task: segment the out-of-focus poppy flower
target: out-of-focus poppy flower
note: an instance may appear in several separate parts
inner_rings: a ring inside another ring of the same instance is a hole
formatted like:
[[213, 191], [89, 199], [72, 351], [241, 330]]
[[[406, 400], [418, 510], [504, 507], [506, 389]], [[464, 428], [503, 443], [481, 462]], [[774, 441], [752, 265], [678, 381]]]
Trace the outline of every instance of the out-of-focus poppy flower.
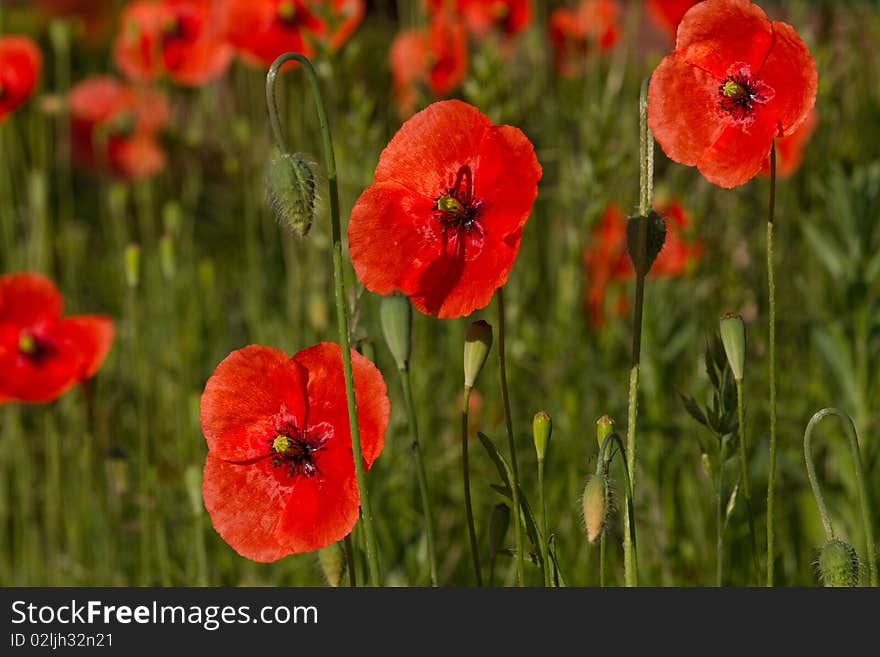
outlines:
[[440, 317], [459, 317], [486, 306], [497, 288], [505, 283], [519, 248], [523, 226], [530, 215], [542, 171], [530, 141], [517, 127], [495, 125], [475, 107], [452, 99], [435, 103], [406, 121], [381, 154], [372, 185], [363, 192], [352, 210], [348, 231], [350, 253], [356, 274], [368, 289], [383, 295], [398, 290], [408, 295], [419, 311]]
[[40, 50], [32, 40], [22, 35], [0, 36], [0, 123], [8, 115], [28, 100], [33, 93], [37, 83], [41, 68], [42, 60]]
[[[803, 154], [803, 149], [817, 127], [819, 118], [815, 107], [809, 114], [806, 120], [791, 134], [776, 141], [776, 160], [777, 176], [784, 177], [792, 175], [799, 167]], [[769, 175], [770, 171], [769, 155], [762, 167], [762, 174]]]
[[337, 50], [345, 44], [363, 20], [366, 9], [364, 0], [333, 0], [329, 5], [330, 10], [327, 20], [329, 27], [328, 43], [333, 50]]
[[17, 273], [0, 276], [0, 402], [14, 400], [29, 402], [47, 402], [59, 397], [73, 386], [91, 377], [96, 373], [110, 349], [113, 338], [113, 323], [108, 317], [95, 315], [62, 317], [62, 297], [49, 279], [37, 273]]
[[118, 67], [129, 79], [137, 81], [151, 81], [166, 73], [177, 83], [189, 85], [200, 85], [224, 74], [234, 51], [225, 41], [225, 35], [221, 25], [220, 6], [210, 0], [160, 0], [159, 2], [141, 1], [130, 3], [122, 13], [120, 30], [115, 43], [114, 52]]
[[157, 140], [159, 132], [168, 121], [168, 108], [166, 98], [154, 89], [133, 87], [108, 76], [94, 76], [76, 84], [69, 95], [69, 106], [71, 117], [73, 157], [81, 166], [108, 171], [113, 175], [133, 179], [147, 178], [161, 171], [165, 163], [165, 154]]
[[59, 16], [78, 21], [84, 29], [84, 36], [88, 41], [93, 42], [105, 35], [106, 29], [114, 20], [114, 0], [33, 0], [39, 14], [46, 17], [52, 17]]
[[[591, 232], [589, 247], [584, 251], [583, 262], [588, 283], [586, 302], [592, 324], [598, 328], [604, 324], [610, 289], [613, 283], [631, 280], [635, 274], [627, 251], [626, 218], [621, 208], [609, 203], [598, 223]], [[702, 244], [697, 240], [687, 239], [686, 234], [691, 226], [691, 219], [679, 201], [673, 200], [667, 203], [655, 206], [655, 210], [666, 219], [667, 232], [664, 246], [654, 263], [648, 277], [675, 277], [685, 274], [702, 255]], [[612, 306], [618, 316], [624, 315], [629, 307], [629, 299], [624, 289], [616, 287], [613, 291]]]
[[583, 72], [587, 54], [594, 50], [601, 52], [609, 51], [619, 39], [619, 6], [612, 0], [584, 0], [574, 9], [563, 7], [553, 11], [549, 20], [549, 36], [553, 49], [555, 66], [563, 75], [570, 76]]
[[701, 0], [646, 0], [647, 7], [649, 11], [649, 14], [657, 26], [667, 33], [670, 39], [674, 41], [675, 39], [677, 28], [686, 12]]
[[[293, 553], [308, 552], [325, 547], [349, 534], [358, 519], [359, 499], [352, 449], [340, 345], [322, 342], [291, 357], [276, 349], [255, 344], [233, 352], [219, 365], [207, 383], [201, 399], [201, 426], [209, 448], [203, 475], [203, 500], [216, 530], [239, 554], [254, 561], [271, 562]], [[352, 350], [356, 401], [364, 467], [369, 468], [383, 449], [390, 408], [382, 375], [369, 360]]]
[[815, 102], [817, 77], [815, 61], [794, 29], [786, 23], [769, 20], [761, 8], [747, 0], [704, 0], [687, 12], [679, 26], [675, 50], [662, 61], [651, 77], [648, 107], [648, 125], [668, 157], [687, 166], [696, 166], [709, 182], [728, 188], [745, 183], [761, 170], [774, 138], [792, 134], [807, 117]]
[[448, 95], [462, 83], [467, 71], [467, 43], [465, 33], [457, 19], [449, 13], [436, 13], [426, 30], [410, 30], [399, 33], [392, 43], [389, 54], [396, 101], [401, 114], [408, 115], [416, 108], [419, 86], [427, 87], [435, 99]]
[[493, 29], [506, 36], [511, 37], [518, 34], [528, 27], [532, 20], [532, 0], [454, 0], [454, 3], [449, 0], [427, 0], [427, 7], [432, 14], [449, 10], [452, 5], [458, 15], [462, 17], [467, 28], [475, 35], [479, 37], [484, 37]]

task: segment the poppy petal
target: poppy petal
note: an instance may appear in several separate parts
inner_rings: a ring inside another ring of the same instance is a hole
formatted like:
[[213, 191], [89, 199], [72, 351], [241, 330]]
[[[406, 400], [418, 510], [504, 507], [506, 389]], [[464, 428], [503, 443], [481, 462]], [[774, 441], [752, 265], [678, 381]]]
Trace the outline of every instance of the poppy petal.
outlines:
[[291, 496], [293, 485], [276, 476], [275, 469], [269, 459], [246, 465], [227, 462], [209, 450], [204, 468], [202, 489], [204, 502], [214, 527], [224, 540], [243, 557], [260, 562], [276, 561], [290, 553], [287, 542], [279, 536], [278, 527], [281, 515]]
[[8, 322], [23, 327], [42, 322], [53, 321], [61, 315], [63, 303], [62, 298], [53, 282], [42, 274], [25, 272], [0, 276], [0, 322]]
[[667, 156], [674, 161], [690, 166], [695, 165], [708, 148], [717, 141], [725, 126], [718, 107], [718, 79], [700, 68], [689, 64], [676, 52], [664, 58], [651, 77], [648, 95], [648, 125]]
[[394, 182], [422, 196], [434, 199], [454, 184], [459, 170], [464, 165], [474, 166], [471, 159], [478, 150], [486, 130], [492, 125], [490, 120], [476, 108], [458, 100], [436, 102], [414, 115], [401, 127], [382, 152], [374, 176], [374, 183]]
[[219, 364], [207, 383], [201, 399], [200, 417], [202, 429], [210, 451], [215, 457], [233, 461], [246, 461], [266, 456], [268, 452], [266, 441], [274, 435], [281, 421], [291, 421], [301, 427], [305, 420], [306, 372], [282, 351], [267, 346], [251, 345], [233, 352]]
[[28, 356], [19, 351], [20, 330], [12, 324], [1, 324], [0, 329], [0, 395], [14, 398], [21, 401], [34, 403], [51, 401], [63, 394], [80, 381], [82, 358], [76, 344], [70, 343], [64, 333], [57, 335], [53, 332], [54, 325], [39, 325], [30, 333], [40, 342], [42, 353], [38, 356]]
[[769, 112], [757, 113], [755, 122], [746, 128], [734, 122], [730, 122], [716, 141], [703, 155], [696, 164], [699, 170], [709, 182], [725, 188], [730, 188], [746, 183], [759, 172], [768, 153], [777, 127], [774, 119]]
[[807, 117], [815, 103], [818, 81], [818, 75], [815, 61], [795, 30], [790, 25], [780, 22], [773, 22], [775, 40], [773, 47], [759, 73], [760, 78], [774, 89], [775, 94], [768, 104], [766, 110], [776, 113], [779, 129], [777, 136], [789, 135], [796, 130]]
[[77, 378], [82, 381], [92, 377], [100, 367], [107, 355], [112, 345], [114, 334], [114, 328], [112, 320], [108, 317], [95, 315], [84, 315], [65, 318], [58, 322], [54, 330], [55, 335], [63, 338], [79, 354], [80, 366]]
[[699, 67], [721, 79], [725, 77], [732, 64], [746, 64], [754, 71], [759, 70], [773, 44], [773, 32], [770, 20], [759, 6], [747, 0], [705, 0], [696, 5], [684, 15], [678, 28], [675, 50], [689, 63]]

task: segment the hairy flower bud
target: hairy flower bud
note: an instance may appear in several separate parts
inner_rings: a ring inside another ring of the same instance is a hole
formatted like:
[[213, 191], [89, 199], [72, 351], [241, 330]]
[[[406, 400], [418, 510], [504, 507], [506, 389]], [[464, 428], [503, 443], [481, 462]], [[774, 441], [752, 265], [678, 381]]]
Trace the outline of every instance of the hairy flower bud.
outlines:
[[277, 219], [281, 224], [286, 225], [295, 233], [301, 237], [306, 237], [314, 220], [315, 210], [316, 186], [314, 173], [302, 155], [285, 153], [274, 158], [270, 164], [267, 176], [267, 195]]
[[609, 503], [609, 486], [605, 475], [593, 475], [588, 480], [583, 493], [583, 511], [587, 537], [590, 543], [595, 543], [602, 534], [607, 520]]
[[859, 558], [854, 548], [847, 543], [838, 539], [834, 539], [824, 544], [820, 550], [817, 562], [820, 580], [827, 587], [857, 587], [859, 582]]

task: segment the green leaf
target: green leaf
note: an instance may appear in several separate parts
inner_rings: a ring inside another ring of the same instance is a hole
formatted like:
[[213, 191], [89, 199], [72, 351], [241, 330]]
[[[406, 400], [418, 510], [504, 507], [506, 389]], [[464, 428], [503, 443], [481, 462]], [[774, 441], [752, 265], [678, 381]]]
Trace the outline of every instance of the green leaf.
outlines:
[[548, 541], [548, 552], [553, 568], [552, 579], [554, 582], [556, 587], [566, 587], [567, 585], [565, 579], [560, 570], [556, 549], [556, 538], [554, 534], [550, 534]]
[[704, 426], [709, 427], [708, 420], [699, 406], [693, 398], [686, 395], [680, 391], [676, 390], [687, 412], [698, 422]]

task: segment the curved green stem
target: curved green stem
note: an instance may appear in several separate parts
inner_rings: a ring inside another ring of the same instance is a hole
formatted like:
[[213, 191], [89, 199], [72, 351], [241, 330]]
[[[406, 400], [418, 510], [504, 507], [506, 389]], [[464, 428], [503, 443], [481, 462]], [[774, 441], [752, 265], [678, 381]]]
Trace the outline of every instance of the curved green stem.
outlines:
[[[607, 476], [611, 461], [614, 453], [606, 455], [609, 446], [613, 441], [622, 455], [626, 454], [623, 443], [617, 432], [611, 432], [605, 438], [600, 446], [595, 475], [600, 476]], [[625, 534], [624, 539], [628, 539], [634, 553], [636, 548], [636, 536], [634, 524], [630, 523], [624, 527]], [[604, 559], [601, 553], [603, 543], [600, 542], [600, 585], [604, 587]], [[626, 481], [626, 490], [633, 490], [628, 467], [624, 467], [623, 470]], [[630, 495], [626, 501], [626, 512], [634, 517], [633, 512], [633, 501]], [[625, 582], [627, 586], [635, 586], [627, 581], [625, 572]]]
[[511, 462], [512, 478], [512, 501], [514, 513], [514, 526], [516, 550], [517, 582], [519, 586], [524, 586], [524, 545], [522, 531], [521, 511], [519, 495], [519, 484], [518, 469], [506, 373], [505, 344], [505, 320], [503, 286], [497, 292], [498, 328], [498, 355], [500, 383]]
[[430, 503], [430, 499], [425, 468], [420, 446], [417, 419], [414, 405], [410, 378], [408, 369], [401, 369], [401, 374], [408, 422], [413, 436], [411, 447], [416, 466], [416, 472], [424, 516], [430, 579], [432, 586], [438, 586], [438, 580], [433, 519]]
[[352, 364], [350, 335], [342, 256], [342, 245], [336, 164], [330, 129], [316, 71], [307, 57], [299, 53], [287, 53], [278, 57], [269, 68], [266, 81], [266, 97], [272, 128], [277, 145], [284, 152], [288, 152], [281, 127], [275, 95], [275, 83], [280, 66], [293, 59], [302, 65], [313, 91], [321, 131], [327, 174], [331, 215], [332, 259], [335, 283], [335, 297], [339, 338], [342, 350], [343, 367], [354, 462], [366, 539], [367, 555], [371, 581], [374, 586], [381, 586], [381, 575], [378, 558], [376, 538], [366, 482], [366, 476], [359, 431]]
[[822, 520], [827, 540], [832, 541], [835, 537], [829, 514], [817, 479], [812, 457], [812, 434], [814, 429], [822, 419], [830, 415], [835, 415], [841, 419], [845, 428], [855, 469], [868, 562], [870, 585], [874, 587], [878, 586], [878, 574], [874, 544], [870, 500], [862, 463], [859, 445], [860, 440], [857, 428], [848, 414], [836, 408], [825, 408], [814, 414], [807, 426], [804, 436], [804, 453], [808, 477]]
[[463, 393], [462, 420], [461, 440], [463, 479], [465, 503], [465, 508], [468, 526], [470, 546], [473, 562], [477, 585], [482, 587], [482, 579], [479, 552], [472, 507], [470, 487], [468, 447], [468, 426], [469, 402], [472, 388], [465, 385]]
[[776, 360], [775, 356], [776, 314], [773, 238], [776, 186], [776, 154], [774, 141], [770, 153], [770, 190], [767, 229], [767, 259], [769, 318], [769, 357], [770, 451], [768, 471], [767, 500], [767, 548], [766, 585], [771, 588], [774, 584], [775, 522], [775, 480], [777, 440], [776, 433], [777, 414], [776, 405]]

